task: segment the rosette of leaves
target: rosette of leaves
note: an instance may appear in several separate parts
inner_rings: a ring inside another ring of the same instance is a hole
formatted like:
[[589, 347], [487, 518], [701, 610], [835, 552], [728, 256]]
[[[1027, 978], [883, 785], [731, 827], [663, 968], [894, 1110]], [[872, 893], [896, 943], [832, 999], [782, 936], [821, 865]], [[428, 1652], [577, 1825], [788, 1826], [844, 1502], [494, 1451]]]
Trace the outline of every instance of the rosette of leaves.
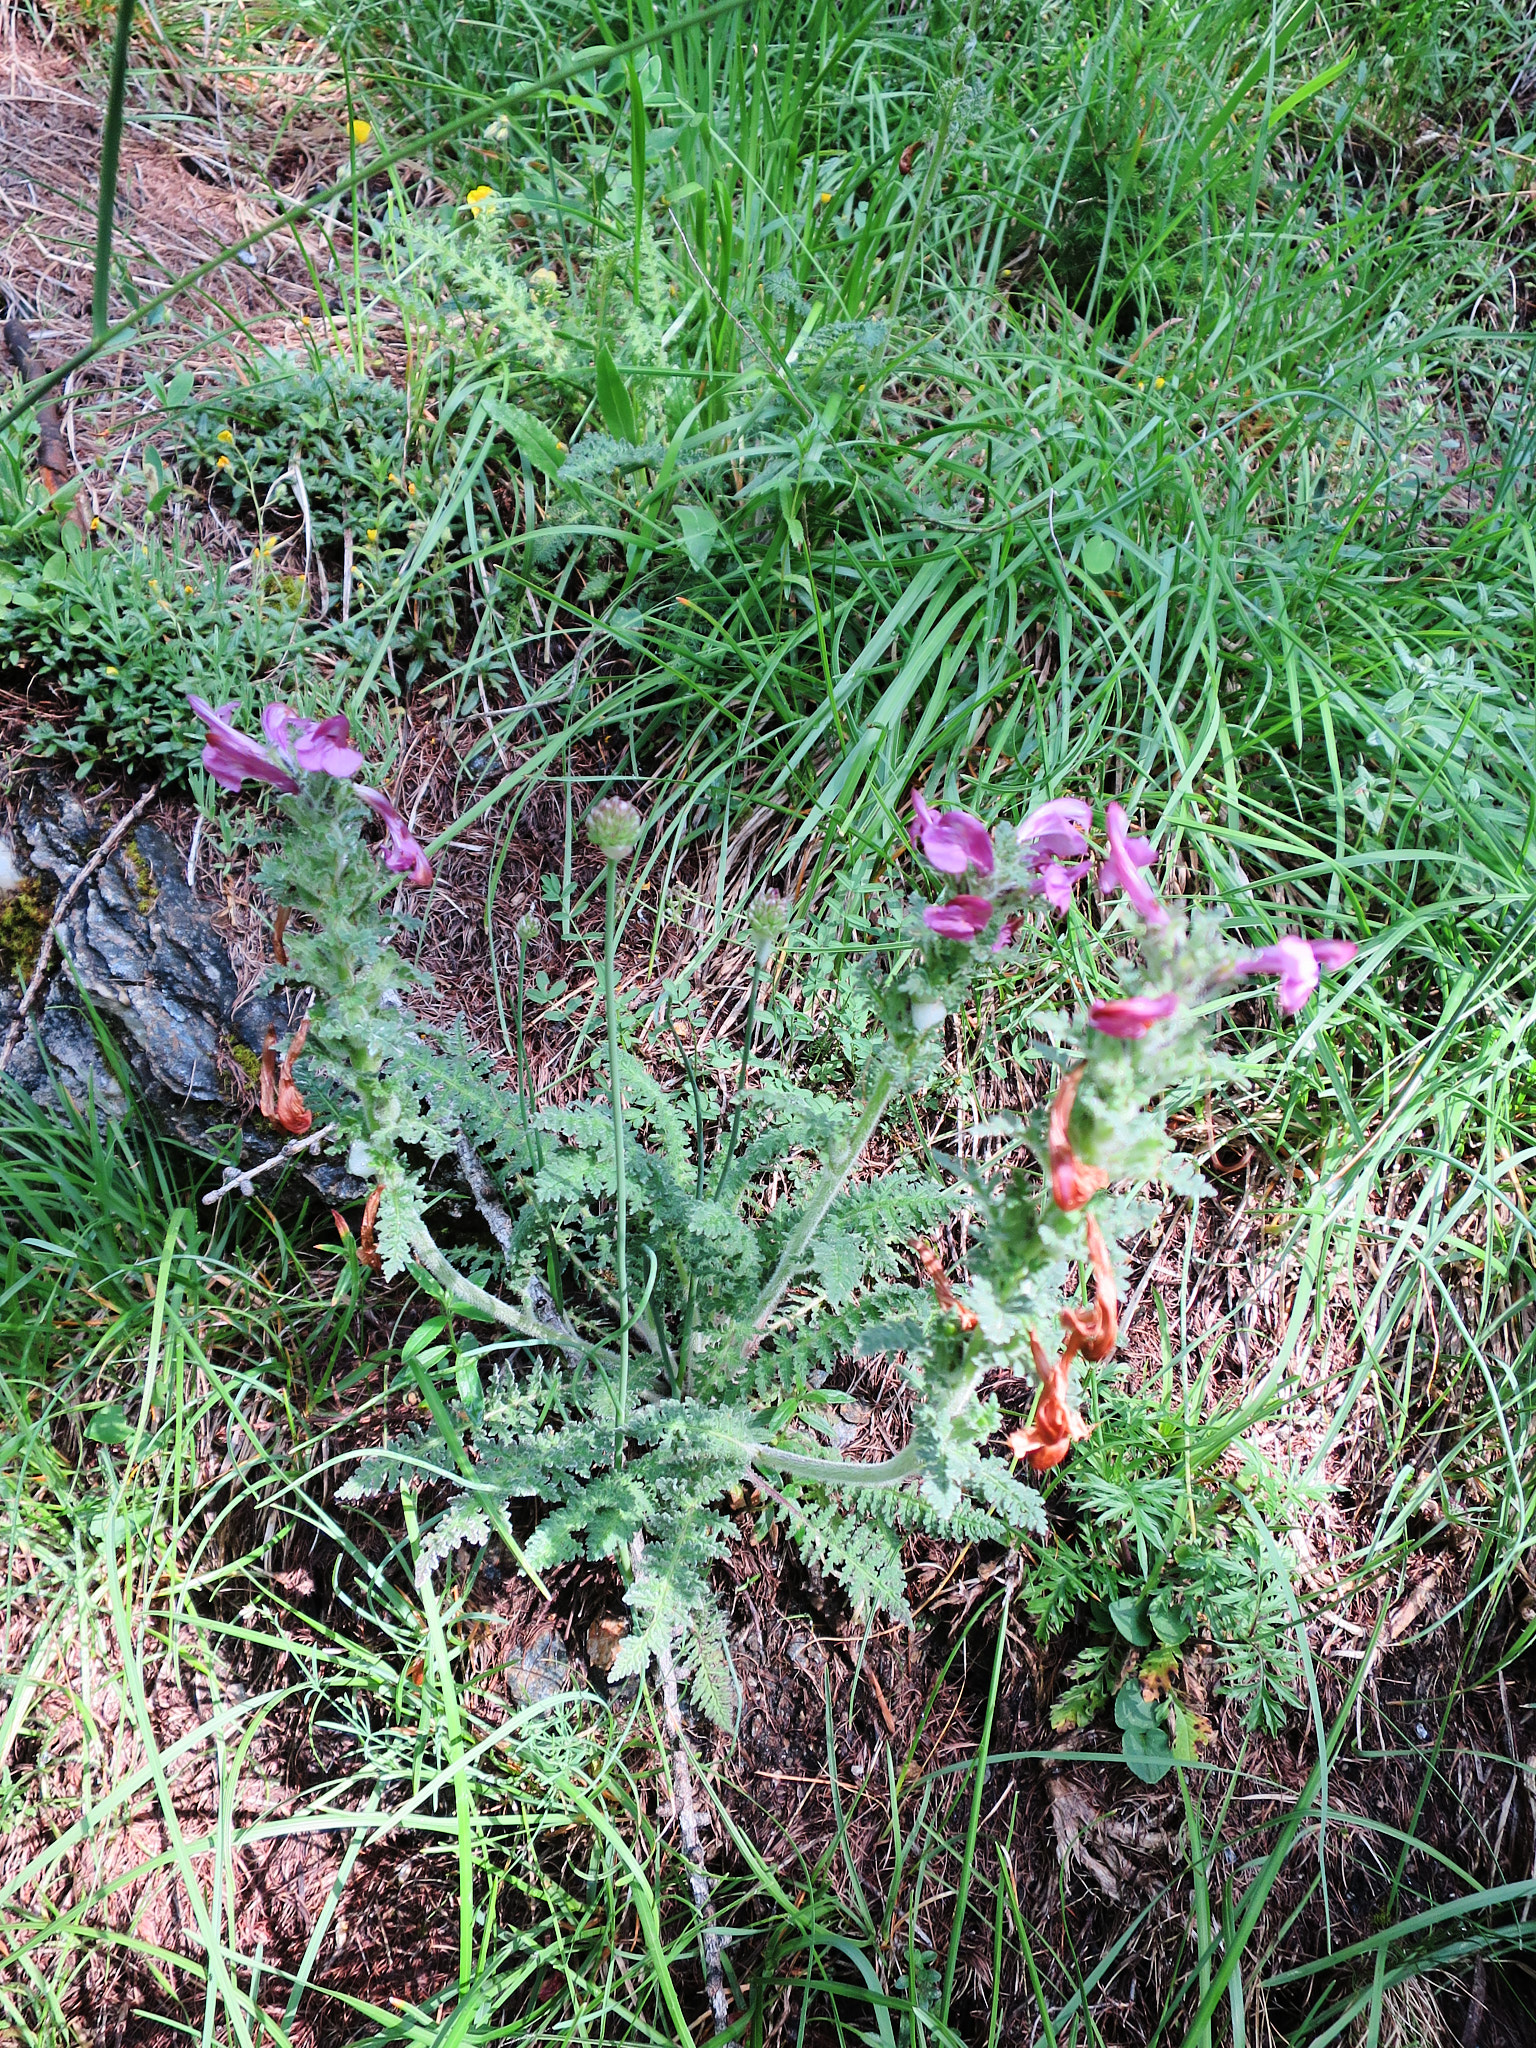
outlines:
[[359, 550], [371, 529], [379, 546], [397, 545], [423, 510], [430, 477], [411, 471], [407, 462], [408, 403], [405, 392], [388, 382], [363, 375], [331, 358], [316, 368], [273, 357], [262, 375], [206, 388], [183, 416], [179, 430], [214, 501], [223, 503], [245, 526], [302, 535], [307, 511], [312, 546], [326, 553], [339, 552], [347, 528]]
[[[538, 1574], [575, 1559], [618, 1561], [635, 1621], [615, 1675], [640, 1671], [660, 1646], [673, 1647], [704, 1711], [729, 1718], [729, 1659], [710, 1581], [749, 1499], [866, 1613], [907, 1614], [901, 1548], [913, 1531], [1011, 1546], [1046, 1529], [1042, 1495], [988, 1448], [1003, 1421], [992, 1387], [1030, 1375], [1034, 1341], [1059, 1351], [1062, 1299], [1083, 1255], [1083, 1219], [1051, 1197], [1047, 1114], [993, 1126], [1010, 1144], [998, 1162], [940, 1161], [947, 1173], [895, 1171], [861, 1183], [853, 1172], [892, 1095], [932, 1072], [939, 1036], [913, 1024], [904, 932], [868, 979], [887, 1039], [864, 1071], [861, 1107], [805, 1087], [766, 1061], [743, 1065], [735, 1099], [707, 1106], [695, 1072], [673, 1086], [622, 1049], [613, 1058], [621, 1115], [603, 1093], [532, 1113], [458, 1028], [437, 1032], [412, 1017], [379, 877], [346, 791], [334, 784], [284, 799], [289, 829], [262, 877], [273, 899], [292, 906], [286, 975], [315, 989], [309, 1042], [346, 1134], [350, 1170], [380, 1188], [376, 1242], [386, 1274], [410, 1271], [439, 1300], [433, 1358], [412, 1357], [432, 1421], [352, 1476], [349, 1498], [432, 1478], [446, 1504], [419, 1554], [422, 1572], [493, 1533]], [[1214, 924], [1177, 920], [1145, 941], [1147, 979], [1188, 999], [1142, 1038], [1124, 1041], [1090, 1031], [1062, 1057], [1083, 1067], [1070, 1136], [1081, 1157], [1112, 1178], [1195, 1192], [1199, 1180], [1169, 1145], [1161, 1102], [1205, 1088], [1212, 1070], [1194, 998], [1218, 977], [1224, 955]], [[1168, 1563], [1155, 1581], [1151, 1545], [1135, 1590], [1152, 1618], [1167, 1610], [1236, 1639], [1251, 1590], [1239, 1557], [1219, 1580], [1213, 1541], [1192, 1561], [1164, 1493], [1136, 1478], [1130, 1492], [1157, 1506]], [[906, 1446], [876, 1463], [844, 1456], [828, 1376], [849, 1359], [892, 1359], [910, 1387], [912, 1424]], [[426, 1162], [452, 1149], [464, 1160], [497, 1246], [451, 1264], [432, 1236]], [[909, 1283], [912, 1243], [963, 1211], [971, 1221], [966, 1291]], [[1072, 1564], [1047, 1566], [1061, 1544], [1041, 1547], [1028, 1596], [1040, 1614], [1068, 1612]], [[1133, 1193], [1102, 1193], [1094, 1212], [1111, 1246], [1143, 1230], [1153, 1212]], [[958, 991], [967, 972], [951, 941], [912, 935], [933, 954], [929, 976]], [[629, 1311], [617, 1289], [618, 1129], [622, 1130]], [[533, 1535], [520, 1547], [511, 1523], [517, 1501], [538, 1507]], [[1092, 1579], [1093, 1556], [1078, 1562], [1080, 1585], [1120, 1598], [1128, 1588]], [[987, 948], [970, 948], [971, 972], [996, 971]], [[1114, 1413], [1096, 1385], [1100, 1424]], [[1102, 1427], [1107, 1454], [1121, 1430]]]

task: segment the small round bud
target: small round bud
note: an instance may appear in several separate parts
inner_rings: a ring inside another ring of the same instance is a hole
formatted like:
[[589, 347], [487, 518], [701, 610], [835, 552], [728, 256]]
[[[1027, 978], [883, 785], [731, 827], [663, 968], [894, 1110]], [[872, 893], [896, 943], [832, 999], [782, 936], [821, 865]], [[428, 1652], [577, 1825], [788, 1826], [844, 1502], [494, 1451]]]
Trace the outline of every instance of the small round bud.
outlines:
[[536, 299], [546, 302], [558, 298], [561, 292], [561, 284], [558, 274], [546, 266], [539, 266], [528, 275], [528, 284], [530, 291]]
[[627, 856], [638, 843], [643, 827], [641, 815], [634, 805], [619, 797], [607, 797], [595, 804], [586, 816], [586, 830], [589, 841], [608, 861], [616, 862]]
[[541, 929], [540, 921], [535, 913], [530, 910], [521, 914], [517, 920], [514, 928], [516, 938], [524, 945], [530, 945], [539, 937]]
[[920, 1035], [943, 1026], [946, 1014], [946, 1008], [943, 1002], [932, 998], [920, 999], [912, 1001], [911, 1018], [914, 1031]]
[[754, 948], [758, 966], [766, 966], [789, 925], [789, 909], [780, 892], [766, 888], [754, 902], [748, 912], [746, 922], [748, 937]]

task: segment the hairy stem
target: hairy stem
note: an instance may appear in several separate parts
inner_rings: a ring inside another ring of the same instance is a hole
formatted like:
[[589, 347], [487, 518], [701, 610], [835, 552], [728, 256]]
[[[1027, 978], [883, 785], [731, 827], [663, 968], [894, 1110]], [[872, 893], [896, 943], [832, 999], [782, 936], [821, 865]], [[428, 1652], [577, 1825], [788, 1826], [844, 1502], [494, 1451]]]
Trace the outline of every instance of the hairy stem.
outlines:
[[424, 1227], [411, 1236], [411, 1254], [450, 1299], [491, 1318], [503, 1326], [537, 1342], [557, 1345], [563, 1350], [576, 1349], [601, 1367], [615, 1363], [610, 1354], [586, 1343], [566, 1327], [541, 1322], [518, 1307], [497, 1297], [459, 1273], [443, 1254]]
[[629, 1346], [630, 1311], [626, 1257], [627, 1203], [625, 1168], [625, 1138], [618, 1061], [617, 1014], [614, 989], [617, 862], [611, 858], [606, 863], [604, 962], [604, 990], [608, 1043], [609, 1087], [614, 1133], [616, 1200], [615, 1237], [617, 1290], [621, 1327], [614, 1460], [616, 1467], [624, 1463], [624, 1439], [628, 1408]]
[[752, 1310], [747, 1343], [754, 1350], [786, 1291], [805, 1262], [811, 1244], [875, 1130], [895, 1086], [894, 1075], [883, 1069], [876, 1077], [863, 1112], [843, 1147], [827, 1161], [806, 1207], [789, 1236], [779, 1260]]
[[840, 1458], [790, 1452], [772, 1444], [753, 1445], [751, 1454], [754, 1462], [769, 1465], [791, 1477], [804, 1479], [842, 1489], [879, 1488], [898, 1485], [921, 1470], [916, 1446], [912, 1443], [889, 1459], [869, 1464], [853, 1463]]

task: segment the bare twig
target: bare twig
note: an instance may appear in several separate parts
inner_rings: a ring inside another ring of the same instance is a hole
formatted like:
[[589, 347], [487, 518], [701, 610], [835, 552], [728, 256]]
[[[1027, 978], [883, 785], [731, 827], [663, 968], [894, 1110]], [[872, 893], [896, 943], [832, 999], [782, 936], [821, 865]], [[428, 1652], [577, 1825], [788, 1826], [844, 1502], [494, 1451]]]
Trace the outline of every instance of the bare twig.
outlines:
[[24, 991], [15, 1017], [0, 1050], [0, 1072], [4, 1072], [19, 1040], [26, 1015], [47, 978], [54, 942], [63, 920], [75, 898], [88, 880], [98, 871], [160, 792], [158, 781], [141, 796], [125, 816], [114, 825], [97, 849], [74, 875], [58, 902], [43, 936], [33, 974]]
[[500, 1246], [504, 1257], [510, 1260], [512, 1252], [513, 1226], [509, 1213], [498, 1199], [494, 1181], [467, 1136], [461, 1133], [457, 1141], [456, 1152], [459, 1164], [482, 1218]]
[[202, 1199], [204, 1206], [216, 1203], [226, 1195], [237, 1192], [249, 1198], [253, 1190], [251, 1184], [256, 1178], [305, 1153], [315, 1151], [323, 1141], [335, 1135], [338, 1127], [334, 1122], [317, 1130], [295, 1139], [265, 1161], [245, 1170], [228, 1171], [220, 1186], [206, 1194]]
[[[700, 1926], [705, 1966], [707, 1995], [716, 2030], [723, 2031], [729, 2022], [722, 1963], [724, 1941], [714, 1921], [709, 1877], [700, 1845], [691, 1769], [681, 1716], [676, 1672], [669, 1638], [664, 1637], [655, 1655], [661, 1682], [673, 1808], [677, 1818], [680, 1838], [689, 1869], [690, 1888]], [[637, 1533], [630, 1549], [637, 1578], [643, 1571], [644, 1538]]]

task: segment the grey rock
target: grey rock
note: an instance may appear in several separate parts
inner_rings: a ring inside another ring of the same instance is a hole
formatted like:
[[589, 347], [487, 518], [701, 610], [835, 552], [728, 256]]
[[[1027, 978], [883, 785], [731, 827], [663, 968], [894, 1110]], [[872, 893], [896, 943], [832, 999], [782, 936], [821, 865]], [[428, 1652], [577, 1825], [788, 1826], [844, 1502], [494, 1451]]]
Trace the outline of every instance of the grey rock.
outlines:
[[[249, 1165], [273, 1154], [282, 1138], [259, 1126], [241, 1127], [236, 1047], [259, 1057], [269, 1024], [284, 1038], [296, 1019], [288, 994], [254, 995], [236, 1007], [239, 986], [224, 937], [215, 923], [222, 906], [199, 896], [186, 884], [180, 852], [161, 829], [143, 821], [94, 875], [67, 912], [59, 934], [65, 956], [32, 1009], [8, 1071], [40, 1102], [61, 1086], [80, 1107], [91, 1100], [106, 1117], [121, 1117], [128, 1098], [96, 1024], [101, 1019], [130, 1074], [134, 1093], [174, 1133], [198, 1149]], [[37, 876], [55, 901], [105, 834], [106, 823], [52, 776], [31, 780], [17, 806], [9, 847], [12, 886]], [[337, 1166], [307, 1161], [305, 1175], [334, 1200], [367, 1191]], [[19, 996], [13, 986], [0, 995], [0, 1038], [14, 1017]]]
[[505, 1677], [510, 1696], [529, 1704], [540, 1702], [571, 1690], [574, 1682], [570, 1657], [562, 1641], [551, 1631], [540, 1635], [510, 1664]]

